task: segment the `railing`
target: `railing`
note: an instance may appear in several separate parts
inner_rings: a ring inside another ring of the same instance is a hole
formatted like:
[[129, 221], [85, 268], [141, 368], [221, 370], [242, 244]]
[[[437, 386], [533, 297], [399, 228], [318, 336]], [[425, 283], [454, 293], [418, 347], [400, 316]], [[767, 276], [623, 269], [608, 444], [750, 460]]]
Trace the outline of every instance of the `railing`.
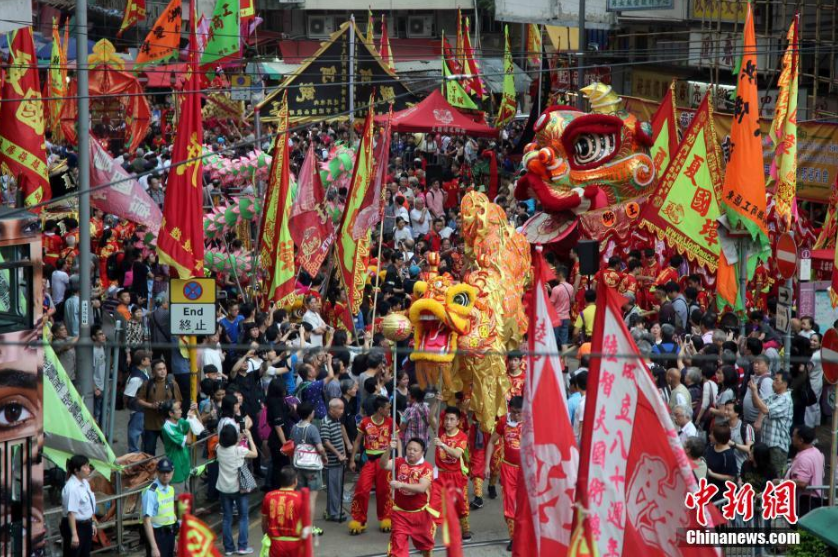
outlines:
[[[141, 503], [137, 503], [137, 512], [126, 515], [124, 508], [126, 498], [141, 494], [154, 480], [123, 492], [121, 472], [128, 469], [146, 465], [165, 456], [161, 454], [128, 464], [113, 472], [112, 484], [116, 493], [101, 498], [97, 497], [97, 506], [111, 504], [115, 505], [114, 519], [104, 522], [100, 522], [97, 527], [103, 531], [114, 529], [116, 536], [115, 544], [94, 550], [92, 554], [111, 552], [125, 553], [127, 549], [126, 544], [126, 527], [142, 524]], [[57, 546], [62, 541], [57, 525], [61, 518], [62, 506], [57, 506], [44, 511], [44, 522], [46, 530], [46, 554], [56, 557], [61, 554]], [[190, 445], [190, 466], [193, 471], [199, 466], [205, 466], [213, 461], [203, 459], [200, 450], [209, 440], [215, 438], [218, 434], [213, 434], [196, 441]], [[192, 472], [187, 480], [189, 493], [196, 494], [197, 478]]]

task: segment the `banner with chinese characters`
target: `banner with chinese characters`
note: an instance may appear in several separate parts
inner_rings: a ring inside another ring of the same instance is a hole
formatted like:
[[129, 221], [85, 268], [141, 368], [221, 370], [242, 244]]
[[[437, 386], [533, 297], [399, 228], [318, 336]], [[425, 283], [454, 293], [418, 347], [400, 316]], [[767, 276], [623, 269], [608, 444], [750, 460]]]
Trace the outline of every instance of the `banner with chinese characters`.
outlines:
[[713, 127], [712, 114], [708, 95], [694, 118], [679, 147], [641, 214], [641, 227], [652, 232], [669, 246], [675, 248], [690, 259], [710, 270], [715, 271], [720, 249], [716, 221], [720, 215], [719, 199], [721, 194], [722, 176], [720, 157]]
[[394, 112], [408, 107], [408, 103], [416, 103], [417, 99], [386, 66], [377, 51], [366, 44], [359, 32], [352, 37], [351, 23], [347, 22], [324, 43], [318, 51], [259, 105], [261, 121], [275, 122], [281, 105], [281, 92], [288, 88], [288, 108], [290, 121], [298, 123], [313, 120], [346, 118], [349, 110], [349, 80], [350, 74], [349, 46], [350, 37], [355, 39], [355, 81], [354, 85], [355, 105], [354, 118], [363, 118], [367, 112], [367, 101], [375, 89], [375, 100], [392, 102]]
[[740, 0], [692, 0], [691, 5], [691, 15], [693, 19], [704, 20], [712, 22], [719, 21], [729, 23], [739, 22], [744, 24], [746, 17], [748, 3]]
[[[576, 91], [578, 88], [578, 70], [575, 66], [566, 56], [563, 56], [557, 51], [550, 60], [551, 89], [561, 91]], [[607, 85], [611, 85], [611, 72], [610, 67], [603, 66], [601, 67], [589, 67], [585, 69], [584, 77], [586, 86], [596, 82], [600, 82]]]
[[[838, 124], [814, 122], [798, 122], [797, 199], [828, 203], [838, 171]], [[714, 112], [713, 116], [717, 137], [723, 153], [724, 163], [728, 161], [730, 150], [730, 132], [733, 114]], [[623, 97], [626, 109], [644, 121], [650, 121], [659, 104], [658, 102], [629, 97]], [[676, 83], [676, 100], [679, 114], [678, 125], [682, 133], [688, 127], [696, 111], [678, 100], [678, 87]], [[764, 145], [770, 145], [769, 133], [772, 121], [763, 117], [760, 121], [760, 128]], [[767, 177], [775, 152], [767, 147], [763, 152], [764, 172]]]

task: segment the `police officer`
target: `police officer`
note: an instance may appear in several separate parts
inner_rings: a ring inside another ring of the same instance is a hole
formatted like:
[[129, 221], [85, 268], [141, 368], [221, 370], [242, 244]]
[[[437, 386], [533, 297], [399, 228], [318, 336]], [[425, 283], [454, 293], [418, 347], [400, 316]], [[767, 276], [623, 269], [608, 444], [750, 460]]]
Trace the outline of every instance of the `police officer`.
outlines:
[[93, 468], [85, 455], [75, 455], [67, 461], [67, 471], [68, 477], [62, 492], [62, 519], [60, 525], [60, 530], [63, 540], [63, 556], [68, 557], [86, 557], [90, 555], [92, 547], [92, 539], [96, 532], [96, 523], [94, 514], [96, 507], [96, 501], [87, 479]]
[[177, 519], [175, 508], [175, 490], [170, 484], [173, 476], [174, 468], [172, 461], [165, 457], [159, 460], [157, 466], [157, 477], [143, 493], [142, 500], [142, 510], [143, 524], [146, 541], [146, 557], [173, 557], [175, 548]]

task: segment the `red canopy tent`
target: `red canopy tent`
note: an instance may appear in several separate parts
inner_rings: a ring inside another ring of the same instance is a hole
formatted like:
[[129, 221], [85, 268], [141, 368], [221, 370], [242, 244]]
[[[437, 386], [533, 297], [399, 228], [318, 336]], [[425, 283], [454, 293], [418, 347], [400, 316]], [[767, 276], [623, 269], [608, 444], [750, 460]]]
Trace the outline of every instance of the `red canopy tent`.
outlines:
[[[498, 130], [490, 126], [476, 122], [453, 107], [443, 96], [437, 88], [429, 96], [417, 104], [407, 109], [394, 113], [392, 123], [392, 131], [406, 133], [440, 133], [497, 138]], [[387, 114], [380, 114], [375, 118], [378, 123], [386, 123]]]

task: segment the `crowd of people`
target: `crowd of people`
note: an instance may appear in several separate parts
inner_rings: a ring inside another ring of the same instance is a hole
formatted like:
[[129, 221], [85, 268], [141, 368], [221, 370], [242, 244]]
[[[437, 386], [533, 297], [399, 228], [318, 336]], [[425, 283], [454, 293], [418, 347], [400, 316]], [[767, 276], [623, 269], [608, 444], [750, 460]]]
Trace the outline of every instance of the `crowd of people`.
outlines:
[[[53, 349], [71, 380], [78, 382], [75, 347], [79, 332], [79, 273], [93, 276], [94, 418], [102, 420], [105, 384], [117, 372], [117, 409], [128, 414], [124, 451], [160, 455], [157, 484], [143, 502], [150, 555], [169, 555], [170, 495], [185, 492], [192, 473], [191, 443], [207, 438], [200, 451], [211, 463], [195, 484], [207, 501], [220, 501], [223, 516], [222, 539], [226, 555], [253, 553], [247, 513], [256, 492], [266, 491], [262, 504], [262, 528], [278, 549], [272, 555], [292, 555], [302, 536], [296, 517], [308, 509], [314, 518], [312, 534], [321, 535], [326, 522], [345, 523], [355, 536], [367, 530], [371, 493], [375, 492], [377, 528], [391, 532], [392, 555], [408, 555], [408, 539], [425, 554], [433, 547], [432, 528], [446, 492], [453, 489], [464, 541], [472, 538], [469, 514], [483, 509], [484, 497], [497, 498], [499, 482], [510, 539], [514, 536], [515, 498], [526, 360], [519, 350], [507, 354], [508, 412], [491, 431], [482, 431], [469, 413], [467, 396], [460, 393], [454, 404], [420, 388], [408, 356], [410, 341], [399, 342], [395, 353], [381, 331], [381, 318], [409, 308], [414, 285], [427, 275], [429, 252], [439, 252], [438, 271], [460, 280], [466, 270], [458, 201], [469, 188], [486, 190], [490, 176], [477, 171], [488, 150], [500, 161], [494, 201], [506, 210], [510, 223], [519, 228], [536, 211], [535, 201], [517, 201], [512, 192], [515, 168], [511, 153], [523, 130], [512, 124], [497, 142], [428, 134], [395, 135], [386, 182], [382, 242], [373, 241], [371, 266], [383, 272], [367, 282], [359, 314], [347, 316], [346, 296], [327, 261], [315, 277], [301, 270], [297, 280], [298, 299], [293, 306], [263, 310], [257, 296], [259, 275], [213, 272], [219, 290], [216, 331], [197, 340], [198, 389], [192, 390], [189, 349], [169, 329], [168, 269], [159, 263], [141, 227], [95, 210], [90, 223], [94, 261], [90, 270], [79, 269], [78, 222], [71, 215], [44, 221], [45, 300]], [[603, 283], [625, 295], [624, 319], [668, 406], [696, 475], [718, 485], [735, 479], [757, 485], [788, 476], [801, 488], [823, 484], [823, 453], [816, 445], [816, 429], [833, 409], [824, 399], [819, 329], [810, 317], [792, 321], [791, 367], [784, 365], [781, 335], [774, 329], [776, 304], [762, 284], [754, 284], [744, 336], [726, 313], [717, 311], [709, 279], [678, 255], [647, 245], [610, 257], [594, 277], [581, 274], [578, 254], [547, 254], [554, 275], [549, 294], [558, 316], [553, 325], [567, 373], [569, 417], [578, 440], [583, 429], [591, 341], [597, 308], [596, 287]], [[121, 158], [126, 170], [142, 175], [152, 198], [163, 204], [170, 157], [167, 145], [156, 143]], [[336, 143], [349, 140], [346, 125], [323, 123], [291, 136], [292, 172], [298, 172], [310, 142], [321, 161]], [[71, 545], [84, 546], [88, 530], [78, 528], [88, 509], [72, 498], [64, 510], [77, 515], [65, 529]], [[204, 142], [219, 154], [236, 154], [234, 144], [220, 128], [206, 131]], [[326, 212], [339, 221], [348, 192], [344, 187], [326, 191]], [[243, 251], [253, 240], [230, 233], [216, 247]], [[213, 195], [236, 196], [243, 188], [222, 191], [207, 173], [204, 186]], [[86, 463], [74, 462], [72, 489], [81, 490]], [[820, 505], [821, 491], [806, 491], [808, 509]], [[319, 491], [325, 492], [325, 513], [314, 515]], [[120, 338], [108, 338], [104, 329], [119, 321]], [[115, 341], [119, 346], [115, 362], [106, 347]], [[296, 509], [291, 520], [277, 508]]]

